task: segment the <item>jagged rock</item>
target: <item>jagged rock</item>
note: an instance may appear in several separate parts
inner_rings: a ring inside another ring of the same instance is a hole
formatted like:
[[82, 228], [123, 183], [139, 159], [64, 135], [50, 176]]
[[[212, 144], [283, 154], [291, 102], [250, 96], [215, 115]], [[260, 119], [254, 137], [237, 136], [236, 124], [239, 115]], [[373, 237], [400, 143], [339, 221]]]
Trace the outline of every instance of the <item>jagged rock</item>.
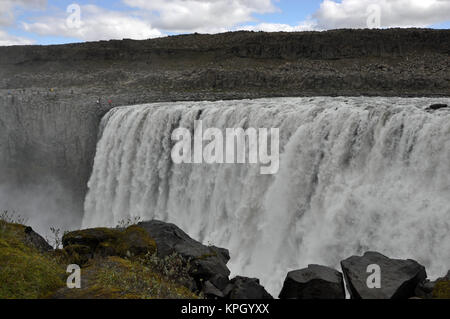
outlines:
[[[414, 260], [403, 260], [391, 259], [377, 252], [367, 252], [361, 257], [357, 256], [353, 256], [341, 262], [345, 280], [352, 299], [406, 299], [414, 297], [416, 288], [419, 284], [424, 282], [427, 277], [425, 268]], [[370, 289], [367, 284], [367, 279], [372, 274], [367, 272], [369, 265], [378, 265], [381, 270], [381, 288], [376, 288]]]
[[47, 242], [44, 238], [35, 232], [33, 230], [31, 227], [25, 227], [25, 239], [27, 243], [37, 249], [41, 252], [48, 252], [53, 250], [53, 249]]
[[203, 293], [206, 298], [209, 299], [223, 299], [224, 297], [224, 295], [222, 291], [220, 290], [213, 284], [209, 281], [206, 281], [203, 288]]
[[433, 282], [428, 280], [422, 283], [419, 283], [415, 290], [415, 296], [421, 299], [430, 299], [432, 298], [434, 289], [436, 285], [436, 282]]
[[438, 110], [444, 108], [448, 108], [448, 105], [446, 104], [435, 104], [431, 105], [428, 109], [431, 110]]
[[[148, 253], [154, 253], [156, 250], [156, 243], [143, 228], [136, 226], [131, 226], [125, 229], [119, 229], [99, 228], [76, 231], [64, 235], [62, 240], [64, 248], [72, 247], [83, 247], [83, 257], [88, 255], [105, 257], [110, 256], [133, 256], [144, 255]], [[90, 253], [86, 252], [86, 247], [90, 248]], [[71, 249], [67, 252], [79, 252]]]
[[177, 253], [191, 262], [192, 268], [190, 275], [195, 279], [200, 287], [207, 281], [214, 277], [214, 280], [220, 280], [217, 278], [221, 278], [226, 281], [231, 272], [226, 265], [230, 258], [228, 250], [212, 246], [205, 246], [190, 237], [176, 225], [154, 220], [137, 224], [148, 232], [147, 233], [156, 241], [158, 256], [162, 258], [172, 254]]
[[345, 291], [343, 277], [341, 273], [333, 269], [318, 265], [309, 265], [308, 268], [289, 272], [286, 278], [281, 292], [279, 298], [282, 299], [345, 299]]
[[266, 291], [264, 287], [260, 285], [259, 279], [238, 276], [233, 279], [230, 282], [223, 292], [223, 293], [227, 299], [259, 299], [257, 300], [266, 299], [273, 299], [273, 297]]
[[218, 274], [215, 275], [208, 280], [217, 288], [222, 291], [225, 290], [225, 289], [230, 282], [229, 278]]

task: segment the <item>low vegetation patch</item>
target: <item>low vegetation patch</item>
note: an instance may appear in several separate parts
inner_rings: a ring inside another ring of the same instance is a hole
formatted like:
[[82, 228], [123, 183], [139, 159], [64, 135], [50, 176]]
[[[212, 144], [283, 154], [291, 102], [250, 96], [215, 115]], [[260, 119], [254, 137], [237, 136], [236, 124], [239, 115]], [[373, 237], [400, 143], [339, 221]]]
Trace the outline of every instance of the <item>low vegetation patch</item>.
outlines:
[[44, 254], [26, 244], [25, 237], [25, 227], [21, 225], [9, 223], [0, 219], [0, 299], [12, 299], [21, 298], [28, 299], [45, 298], [64, 285], [65, 281], [65, 269], [49, 254]]
[[[0, 299], [27, 299], [50, 298], [78, 299], [82, 298], [93, 299], [192, 299], [200, 298], [190, 290], [193, 283], [188, 270], [190, 266], [182, 257], [175, 254], [164, 258], [156, 257], [156, 242], [141, 228], [135, 225], [129, 225], [115, 229], [102, 228], [65, 233], [62, 239], [58, 232], [56, 249], [61, 246], [64, 240], [65, 248], [46, 252], [40, 251], [27, 240], [26, 227], [20, 224], [26, 220], [15, 214], [3, 212], [0, 217]], [[81, 266], [82, 289], [67, 289], [66, 284], [67, 274], [66, 269], [69, 264], [77, 264]]]
[[450, 280], [441, 280], [437, 282], [433, 292], [433, 298], [436, 299], [450, 299]]
[[177, 280], [172, 277], [157, 271], [144, 262], [140, 259], [133, 260], [116, 257], [109, 257], [99, 264], [91, 267], [98, 267], [98, 274], [95, 280], [94, 287], [101, 287], [107, 291], [116, 293], [120, 291], [120, 297], [128, 299], [198, 299], [199, 297], [193, 293], [185, 286]]

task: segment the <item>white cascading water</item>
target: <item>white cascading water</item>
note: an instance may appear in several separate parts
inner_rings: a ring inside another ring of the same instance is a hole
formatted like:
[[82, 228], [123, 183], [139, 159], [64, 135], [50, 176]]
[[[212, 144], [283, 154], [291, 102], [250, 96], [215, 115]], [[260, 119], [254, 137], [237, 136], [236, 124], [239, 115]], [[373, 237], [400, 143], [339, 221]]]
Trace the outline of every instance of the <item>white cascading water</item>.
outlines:
[[[143, 220], [157, 219], [175, 223], [192, 237], [202, 242], [228, 248], [231, 253], [230, 267], [234, 275], [257, 277], [276, 297], [287, 272], [315, 263], [338, 268], [342, 259], [372, 249], [394, 258], [414, 258], [427, 267], [430, 278], [444, 275], [450, 267], [450, 112], [446, 110], [432, 112], [424, 111], [432, 102], [449, 103], [449, 99], [354, 98], [322, 98], [282, 98], [238, 101], [165, 103], [115, 108], [104, 117], [88, 194], [86, 200], [83, 227], [111, 226], [128, 217], [139, 217]], [[203, 120], [203, 127], [226, 128], [280, 128], [280, 171], [275, 175], [260, 175], [259, 166], [247, 164], [173, 164], [171, 157], [171, 132], [178, 127], [193, 128], [195, 119]]]

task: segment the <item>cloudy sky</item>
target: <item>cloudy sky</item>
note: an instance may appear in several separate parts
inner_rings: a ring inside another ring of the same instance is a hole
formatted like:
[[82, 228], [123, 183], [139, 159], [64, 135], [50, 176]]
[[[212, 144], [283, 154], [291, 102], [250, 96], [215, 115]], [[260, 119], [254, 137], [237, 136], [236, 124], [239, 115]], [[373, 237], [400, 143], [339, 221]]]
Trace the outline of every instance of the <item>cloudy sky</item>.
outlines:
[[176, 34], [197, 32], [202, 33], [213, 33], [238, 30], [285, 31], [322, 30], [341, 28], [414, 27], [450, 28], [450, 0], [111, 0], [69, 0], [0, 0], [0, 45], [33, 44], [54, 44], [74, 42], [129, 38], [136, 39], [144, 39]]

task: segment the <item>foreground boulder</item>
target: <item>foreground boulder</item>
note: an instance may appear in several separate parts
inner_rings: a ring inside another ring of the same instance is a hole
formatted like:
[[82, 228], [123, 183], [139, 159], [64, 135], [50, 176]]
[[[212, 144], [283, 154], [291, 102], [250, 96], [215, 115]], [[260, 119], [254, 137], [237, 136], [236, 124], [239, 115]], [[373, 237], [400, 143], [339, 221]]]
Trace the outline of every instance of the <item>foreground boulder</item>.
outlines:
[[152, 221], [139, 223], [138, 226], [143, 228], [147, 232], [149, 236], [155, 240], [157, 247], [157, 251], [158, 257], [163, 258], [176, 253], [180, 255], [191, 263], [192, 269], [190, 274], [196, 281], [200, 289], [206, 281], [211, 281], [217, 287], [219, 282], [228, 281], [230, 271], [226, 265], [230, 258], [228, 250], [212, 246], [206, 246], [196, 241], [190, 237], [176, 225], [154, 220]]
[[308, 268], [289, 272], [286, 278], [281, 292], [279, 296], [280, 299], [345, 299], [345, 291], [343, 277], [341, 273], [333, 269], [327, 267], [316, 265], [309, 265]]
[[[341, 262], [342, 269], [344, 274], [345, 280], [352, 299], [407, 299], [415, 296], [415, 291], [419, 284], [423, 283], [426, 279], [427, 275], [424, 267], [415, 261], [411, 260], [401, 260], [391, 259], [377, 252], [367, 252], [362, 257], [356, 256], [351, 257]], [[369, 265], [379, 265], [381, 272], [381, 288], [369, 288], [367, 284], [367, 279], [372, 274], [367, 271]]]
[[251, 299], [255, 300], [268, 299], [273, 299], [273, 297], [266, 291], [264, 287], [260, 285], [259, 279], [253, 278], [242, 277], [238, 276], [231, 280], [223, 292], [226, 299]]

